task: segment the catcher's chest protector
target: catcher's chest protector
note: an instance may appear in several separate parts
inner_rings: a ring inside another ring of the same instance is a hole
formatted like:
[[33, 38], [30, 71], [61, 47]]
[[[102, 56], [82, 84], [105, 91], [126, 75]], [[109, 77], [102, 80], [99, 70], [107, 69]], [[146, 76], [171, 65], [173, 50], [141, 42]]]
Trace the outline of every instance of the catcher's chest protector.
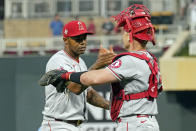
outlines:
[[[118, 55], [112, 60], [114, 61], [120, 57], [126, 55], [130, 55], [146, 61], [151, 71], [151, 73], [149, 77], [149, 86], [147, 91], [146, 89], [146, 91], [133, 94], [129, 94], [125, 95], [124, 90], [120, 85], [120, 83], [119, 82], [111, 84], [112, 88], [112, 92], [111, 97], [112, 97], [111, 110], [110, 114], [113, 121], [115, 121], [118, 117], [119, 113], [123, 103], [123, 101], [136, 100], [136, 99], [147, 98], [150, 100], [150, 98], [156, 98], [158, 95], [159, 94], [157, 93], [162, 91], [162, 88], [159, 89], [159, 91], [158, 90], [158, 84], [157, 75], [159, 70], [158, 68], [157, 59], [151, 54], [153, 57], [153, 59], [148, 58], [145, 54], [140, 55], [142, 54], [130, 53], [123, 53]], [[158, 81], [161, 82], [161, 80]]]

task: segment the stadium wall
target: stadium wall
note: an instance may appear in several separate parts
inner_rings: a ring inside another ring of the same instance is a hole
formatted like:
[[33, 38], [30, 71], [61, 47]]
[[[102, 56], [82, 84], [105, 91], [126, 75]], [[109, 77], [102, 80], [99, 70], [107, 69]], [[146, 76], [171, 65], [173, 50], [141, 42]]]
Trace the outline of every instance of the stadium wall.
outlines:
[[163, 79], [164, 90], [169, 91], [191, 91], [196, 90], [196, 80], [195, 82], [196, 74], [196, 69], [195, 71], [196, 63], [196, 57], [183, 56], [179, 56], [175, 55], [182, 49], [185, 44], [189, 44], [187, 42], [190, 38], [191, 35], [190, 32], [186, 31], [182, 32], [181, 33], [174, 44], [172, 44], [172, 45], [164, 54], [160, 59], [160, 67]]
[[[37, 37], [35, 38], [44, 37], [50, 37], [50, 29], [49, 25], [50, 25], [51, 18], [43, 18], [41, 19], [5, 19], [3, 25], [4, 23], [4, 34], [5, 38], [22, 38]], [[103, 22], [105, 19], [102, 17], [95, 17], [94, 20], [94, 22], [96, 26], [96, 32], [98, 35], [102, 33], [101, 27]], [[88, 26], [88, 17], [80, 17], [80, 20], [84, 21]], [[62, 18], [63, 23], [67, 23], [69, 21], [73, 19], [69, 17], [67, 18]]]
[[[50, 56], [44, 57], [30, 56], [32, 57], [3, 58], [0, 59], [0, 66], [1, 64], [0, 73], [1, 73], [0, 80], [1, 80], [0, 97], [1, 108], [0, 109], [1, 115], [0, 119], [1, 123], [0, 130], [3, 131], [37, 131], [41, 123], [42, 119], [42, 112], [44, 104], [44, 88], [39, 86], [37, 83], [41, 75], [45, 70], [45, 66]], [[160, 112], [157, 118], [159, 122], [161, 131], [195, 131], [196, 111], [196, 104], [194, 100], [196, 99], [196, 92], [194, 91], [190, 92], [164, 91], [158, 100], [159, 112]], [[113, 125], [111, 124], [111, 120], [108, 120], [107, 116], [108, 114], [100, 111], [94, 108], [96, 115], [99, 111], [102, 115], [98, 114], [98, 118], [93, 112], [89, 112], [89, 124], [85, 131], [114, 131]], [[86, 55], [82, 56], [89, 66], [93, 63], [97, 56], [92, 54], [87, 56]], [[106, 87], [100, 88], [95, 86], [95, 89], [102, 93], [104, 97], [110, 91], [108, 85], [103, 85]], [[95, 126], [101, 123], [105, 123], [100, 126]]]

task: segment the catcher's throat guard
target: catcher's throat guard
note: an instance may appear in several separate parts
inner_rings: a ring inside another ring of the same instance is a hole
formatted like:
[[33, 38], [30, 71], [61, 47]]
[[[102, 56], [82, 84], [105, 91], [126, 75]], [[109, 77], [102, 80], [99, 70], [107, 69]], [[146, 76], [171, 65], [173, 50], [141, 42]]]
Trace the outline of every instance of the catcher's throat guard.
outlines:
[[117, 15], [113, 17], [117, 23], [117, 24], [116, 28], [123, 27], [125, 31], [129, 33], [130, 41], [131, 44], [133, 40], [133, 37], [141, 40], [150, 41], [155, 45], [155, 43], [154, 34], [155, 30], [152, 24], [151, 23], [151, 19], [150, 12], [144, 5], [134, 4], [127, 8]]

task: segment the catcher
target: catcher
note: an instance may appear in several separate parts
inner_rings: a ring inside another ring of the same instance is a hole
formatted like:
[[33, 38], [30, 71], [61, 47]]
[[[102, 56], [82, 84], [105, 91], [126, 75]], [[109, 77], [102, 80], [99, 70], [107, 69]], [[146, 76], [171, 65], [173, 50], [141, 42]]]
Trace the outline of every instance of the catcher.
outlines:
[[124, 48], [129, 52], [122, 53], [118, 55], [113, 59], [113, 63], [103, 69], [96, 70], [85, 72], [68, 72], [67, 70], [57, 71], [59, 70], [54, 70], [43, 75], [43, 76], [40, 80], [40, 85], [46, 85], [53, 84], [57, 81], [71, 81], [80, 84], [82, 88], [75, 88], [74, 90], [79, 92], [92, 85], [97, 85], [107, 83], [111, 83], [111, 91], [110, 112], [112, 120], [117, 122], [118, 125], [116, 131], [159, 131], [159, 126], [155, 116], [158, 114], [157, 103], [157, 98], [160, 91], [161, 93], [162, 87], [161, 78], [157, 60], [154, 55], [147, 51], [146, 48], [148, 41], [151, 41], [155, 46], [154, 33], [154, 28], [151, 23], [151, 18], [149, 10], [143, 5], [136, 4], [131, 6], [124, 10], [116, 16], [114, 16], [115, 20], [117, 23], [117, 28], [122, 27], [125, 32], [123, 38]]

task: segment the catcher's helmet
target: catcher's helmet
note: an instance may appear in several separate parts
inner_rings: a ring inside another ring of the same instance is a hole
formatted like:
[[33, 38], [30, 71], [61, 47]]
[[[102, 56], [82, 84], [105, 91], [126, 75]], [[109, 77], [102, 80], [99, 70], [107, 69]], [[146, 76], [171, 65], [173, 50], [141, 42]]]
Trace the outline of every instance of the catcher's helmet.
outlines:
[[133, 37], [142, 40], [150, 41], [154, 44], [152, 45], [155, 45], [154, 34], [155, 30], [152, 24], [151, 23], [151, 19], [150, 12], [144, 5], [134, 4], [124, 10], [117, 15], [115, 16], [113, 16], [117, 24], [116, 28], [123, 27], [125, 31], [129, 33], [130, 37], [130, 42], [132, 42]]

